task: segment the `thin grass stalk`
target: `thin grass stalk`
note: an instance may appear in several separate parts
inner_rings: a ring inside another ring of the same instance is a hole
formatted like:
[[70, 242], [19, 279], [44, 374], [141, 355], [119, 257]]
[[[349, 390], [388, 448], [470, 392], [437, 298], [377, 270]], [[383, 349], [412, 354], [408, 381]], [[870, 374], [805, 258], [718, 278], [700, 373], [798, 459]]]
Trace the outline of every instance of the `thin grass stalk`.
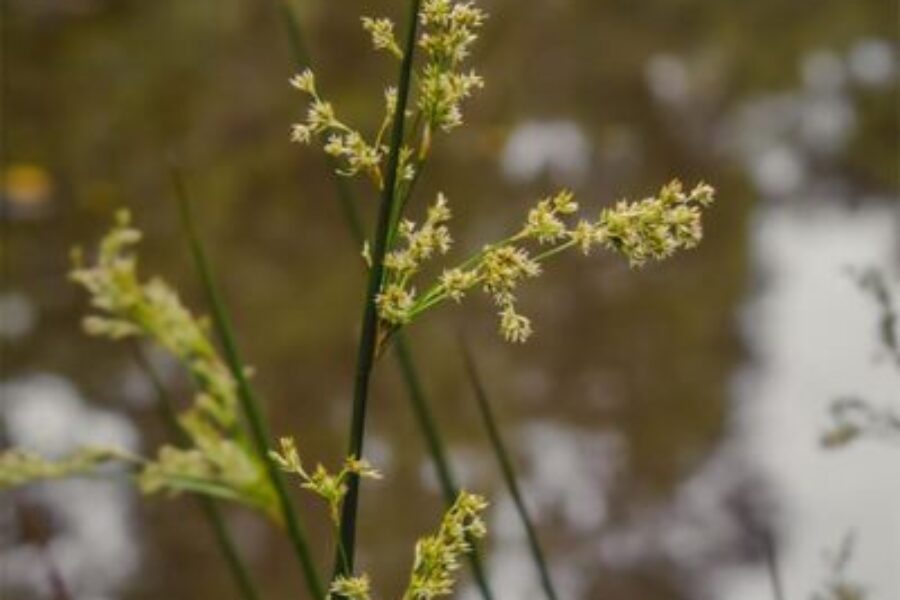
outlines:
[[172, 168], [172, 176], [183, 229], [186, 236], [197, 273], [200, 277], [211, 312], [213, 325], [222, 344], [224, 355], [237, 385], [238, 396], [249, 425], [256, 450], [265, 466], [267, 475], [276, 494], [289, 538], [304, 575], [306, 586], [312, 597], [318, 599], [325, 598], [325, 590], [316, 569], [305, 533], [286, 488], [281, 474], [274, 462], [268, 456], [270, 437], [256, 396], [248, 381], [229, 318], [195, 226], [192, 210], [182, 176], [177, 168]]
[[[401, 146], [403, 141], [406, 110], [409, 95], [417, 29], [420, 0], [411, 0], [403, 56], [399, 73], [397, 106], [395, 111], [384, 186], [376, 224], [372, 256], [372, 264], [365, 298], [358, 352], [350, 433], [349, 456], [361, 458], [363, 449], [366, 413], [371, 375], [373, 369], [377, 344], [378, 322], [376, 298], [382, 284], [387, 241], [395, 196]], [[354, 474], [348, 479], [348, 490], [342, 509], [339, 541], [347, 555], [345, 562], [338, 553], [335, 562], [335, 575], [345, 575], [353, 572], [355, 552], [356, 526], [359, 498], [359, 477]]]
[[[206, 496], [195, 496], [197, 506], [212, 530], [213, 535], [241, 597], [245, 600], [259, 600], [260, 596], [228, 530], [220, 510], [216, 502]], [[157, 405], [160, 418], [167, 430], [169, 436], [180, 446], [186, 446], [188, 442], [187, 437], [178, 423], [176, 411], [168, 391], [153, 367], [139, 347], [134, 343], [133, 348], [136, 362], [152, 386], [157, 397]]]
[[[402, 331], [395, 335], [395, 356], [398, 362], [402, 379], [406, 387], [416, 421], [423, 436], [436, 471], [445, 502], [449, 507], [455, 500], [459, 490], [446, 455], [446, 447], [436, 423], [415, 364], [408, 342]], [[303, 40], [302, 31], [295, 12], [288, 0], [279, 0], [279, 9], [293, 57], [298, 69], [310, 66], [311, 60]], [[337, 195], [346, 224], [354, 242], [361, 246], [366, 239], [355, 199], [346, 179], [336, 175], [331, 178], [335, 183]], [[475, 549], [467, 555], [476, 584], [484, 600], [492, 600], [493, 596], [480, 553]], [[330, 173], [335, 173], [338, 165], [336, 160], [328, 156]], [[417, 171], [416, 177], [420, 177], [421, 171]]]
[[476, 397], [480, 415], [488, 434], [493, 450], [499, 461], [504, 480], [526, 532], [529, 548], [539, 575], [542, 587], [549, 600], [558, 600], [558, 595], [551, 579], [548, 566], [536, 530], [521, 493], [512, 461], [504, 444], [486, 392], [471, 352], [464, 338], [460, 337], [460, 347], [466, 372]]

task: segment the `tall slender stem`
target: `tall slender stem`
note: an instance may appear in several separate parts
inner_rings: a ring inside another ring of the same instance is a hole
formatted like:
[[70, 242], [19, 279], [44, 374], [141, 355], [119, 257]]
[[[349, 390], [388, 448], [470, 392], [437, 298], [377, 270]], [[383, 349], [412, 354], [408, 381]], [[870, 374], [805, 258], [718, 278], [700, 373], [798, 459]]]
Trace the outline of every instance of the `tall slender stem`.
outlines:
[[549, 600], [557, 600], [558, 596], [549, 573], [549, 569], [532, 519], [529, 514], [519, 487], [513, 464], [504, 444], [490, 405], [485, 387], [482, 382], [470, 350], [464, 339], [460, 337], [460, 345], [465, 367], [476, 397], [480, 415], [487, 430], [494, 451], [499, 461], [504, 480], [525, 529], [531, 554], [537, 567], [543, 590]]
[[[350, 434], [349, 455], [358, 458], [362, 456], [370, 380], [375, 358], [378, 330], [378, 319], [376, 301], [382, 283], [390, 222], [395, 196], [401, 146], [403, 141], [406, 110], [408, 101], [415, 46], [420, 0], [411, 0], [403, 58], [400, 69], [397, 106], [394, 115], [385, 181], [375, 230], [372, 259], [365, 299], [358, 353]], [[352, 573], [354, 564], [356, 533], [356, 522], [359, 500], [359, 476], [351, 475], [348, 482], [348, 491], [342, 508], [341, 523], [341, 541], [348, 557], [345, 563], [339, 556], [335, 562], [335, 575]]]
[[[259, 600], [260, 596], [257, 592], [249, 573], [228, 530], [220, 510], [216, 502], [205, 496], [195, 496], [198, 507], [208, 523], [241, 597], [245, 600]], [[162, 381], [149, 361], [136, 343], [132, 345], [136, 362], [151, 384], [155, 392], [161, 420], [165, 426], [170, 437], [179, 445], [186, 446], [188, 442], [187, 437], [179, 425], [176, 412], [171, 399]]]
[[196, 229], [190, 204], [182, 177], [179, 171], [173, 167], [172, 174], [182, 225], [186, 234], [194, 263], [208, 301], [213, 323], [222, 344], [226, 361], [237, 384], [238, 396], [251, 431], [251, 437], [276, 495], [290, 541], [304, 574], [307, 588], [313, 599], [325, 598], [325, 591], [316, 569], [305, 533], [289, 496], [280, 472], [275, 464], [268, 456], [270, 437], [257, 399], [246, 376], [244, 364], [240, 356], [233, 330]]

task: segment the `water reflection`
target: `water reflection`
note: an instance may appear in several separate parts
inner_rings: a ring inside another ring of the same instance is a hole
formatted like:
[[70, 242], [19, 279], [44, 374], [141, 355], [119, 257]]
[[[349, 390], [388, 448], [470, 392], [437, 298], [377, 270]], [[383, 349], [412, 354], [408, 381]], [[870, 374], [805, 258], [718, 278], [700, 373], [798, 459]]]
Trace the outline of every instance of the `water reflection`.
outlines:
[[[822, 553], [849, 531], [856, 532], [856, 550], [852, 570], [857, 579], [866, 583], [874, 598], [890, 598], [900, 587], [895, 557], [900, 556], [900, 479], [896, 475], [897, 447], [872, 441], [834, 452], [823, 452], [819, 443], [830, 401], [847, 393], [864, 393], [875, 404], [896, 402], [900, 375], [890, 364], [875, 360], [878, 352], [877, 315], [872, 305], [847, 275], [847, 267], [872, 266], [897, 275], [898, 209], [896, 202], [869, 205], [855, 210], [824, 200], [802, 206], [768, 207], [758, 215], [753, 244], [755, 260], [763, 281], [761, 290], [745, 307], [743, 325], [757, 362], [741, 373], [737, 381], [734, 435], [746, 462], [760, 470], [775, 494], [775, 514], [782, 565], [790, 595], [803, 597], [823, 576]], [[738, 600], [764, 598], [769, 586], [765, 573], [742, 573], [720, 584], [718, 597]]]
[[[133, 517], [135, 492], [127, 482], [119, 478], [106, 480], [74, 480], [38, 485], [5, 497], [3, 505], [4, 536], [0, 556], [1, 571], [0, 590], [4, 595], [47, 598], [61, 597], [54, 587], [54, 578], [58, 577], [71, 600], [88, 600], [119, 597], [139, 568], [140, 556]], [[69, 382], [56, 376], [41, 374], [5, 383], [0, 386], [0, 421], [12, 445], [50, 457], [62, 457], [85, 445], [113, 446], [136, 452], [139, 434], [129, 420], [115, 413], [90, 407]], [[35, 530], [34, 525], [42, 521], [44, 525]]]

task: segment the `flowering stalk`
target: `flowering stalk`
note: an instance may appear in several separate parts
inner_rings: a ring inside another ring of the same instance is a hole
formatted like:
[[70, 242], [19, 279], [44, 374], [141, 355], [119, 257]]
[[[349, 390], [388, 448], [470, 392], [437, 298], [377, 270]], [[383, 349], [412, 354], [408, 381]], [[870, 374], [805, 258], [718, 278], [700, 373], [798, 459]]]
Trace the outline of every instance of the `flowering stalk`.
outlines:
[[[385, 182], [382, 193], [374, 239], [373, 258], [365, 299], [358, 353], [350, 434], [349, 456], [358, 459], [362, 457], [370, 379], [374, 363], [378, 331], [378, 310], [375, 302], [381, 288], [390, 221], [394, 202], [404, 131], [406, 109], [409, 93], [420, 0], [411, 0], [408, 21], [406, 42], [401, 66]], [[342, 510], [339, 542], [346, 556], [337, 555], [335, 562], [335, 577], [353, 574], [356, 533], [356, 520], [359, 498], [359, 477], [351, 474], [348, 481], [348, 491]]]
[[[442, 493], [448, 507], [454, 503], [459, 493], [459, 489], [446, 456], [446, 446], [440, 433], [424, 390], [406, 337], [399, 331], [394, 338], [394, 349], [402, 380], [406, 387], [414, 416], [425, 441], [437, 474]], [[363, 246], [365, 236], [354, 196], [345, 177], [340, 175], [341, 168], [336, 157], [326, 155], [336, 188], [337, 198], [347, 226], [352, 238], [359, 246]], [[311, 61], [303, 43], [302, 33], [295, 13], [287, 2], [279, 2], [281, 14], [288, 36], [294, 60], [299, 67], [306, 67]], [[475, 583], [484, 600], [491, 600], [493, 596], [478, 550], [474, 548], [467, 554]], [[402, 208], [411, 196], [413, 188], [421, 176], [425, 161], [421, 156], [413, 177], [403, 191], [402, 200], [396, 204]], [[392, 232], [396, 230], [396, 219], [392, 217]], [[417, 123], [411, 128], [415, 132], [419, 128]], [[421, 121], [421, 114], [417, 114], [416, 121]], [[363, 583], [368, 590], [367, 578]]]

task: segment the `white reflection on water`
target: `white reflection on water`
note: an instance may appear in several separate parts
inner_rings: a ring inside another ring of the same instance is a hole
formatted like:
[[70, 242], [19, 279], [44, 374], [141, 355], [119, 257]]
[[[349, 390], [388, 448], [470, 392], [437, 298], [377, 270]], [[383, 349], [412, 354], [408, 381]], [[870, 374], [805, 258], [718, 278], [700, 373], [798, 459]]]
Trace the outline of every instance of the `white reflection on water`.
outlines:
[[26, 295], [20, 292], [2, 292], [0, 296], [0, 337], [14, 341], [22, 338], [29, 334], [34, 328], [37, 320], [37, 316], [34, 306]]
[[[122, 481], [75, 479], [32, 486], [17, 496], [23, 502], [49, 513], [52, 530], [44, 548], [31, 541], [14, 545], [13, 536], [4, 536], [0, 550], [0, 591], [27, 590], [39, 597], [51, 597], [47, 560], [51, 562], [75, 600], [95, 600], [118, 597], [127, 580], [138, 570], [139, 555], [131, 513], [134, 496], [130, 487]], [[0, 385], [0, 419], [11, 444], [50, 457], [63, 456], [84, 445], [109, 445], [135, 451], [139, 443], [138, 434], [131, 422], [118, 414], [89, 407], [73, 386], [64, 379], [48, 375], [37, 375]], [[16, 520], [9, 496], [4, 499], [4, 526], [12, 532]]]
[[[895, 445], [864, 441], [839, 451], [824, 451], [817, 442], [826, 427], [828, 403], [840, 396], [857, 393], [876, 405], [897, 404], [900, 375], [890, 364], [878, 360], [877, 310], [846, 274], [846, 268], [874, 266], [896, 276], [898, 203], [868, 203], [856, 211], [821, 201], [814, 205], [766, 207], [759, 213], [753, 237], [754, 259], [764, 285], [746, 308], [744, 328], [757, 363], [744, 369], [736, 387], [735, 435], [747, 460], [762, 472], [774, 496], [780, 560], [789, 597], [807, 597], [823, 578], [822, 551], [835, 546], [846, 532], [855, 530], [857, 543], [851, 574], [870, 588], [874, 598], [893, 598], [900, 592], [900, 573], [897, 569], [900, 544], [900, 451]], [[721, 576], [715, 597], [726, 600], [755, 600], [771, 596], [767, 575], [757, 570], [729, 573]]]
[[[594, 572], [590, 565], [596, 565], [596, 550], [590, 541], [597, 538], [608, 518], [608, 496], [625, 465], [627, 457], [624, 440], [621, 435], [613, 432], [602, 433], [543, 422], [533, 422], [519, 432], [517, 443], [511, 446], [522, 452], [522, 462], [526, 467], [519, 475], [519, 483], [530, 513], [536, 523], [553, 523], [588, 543], [554, 547], [552, 533], [545, 531], [543, 541], [555, 586], [563, 598], [582, 598]], [[539, 584], [532, 556], [528, 548], [526, 534], [511, 496], [504, 491], [496, 491], [491, 497], [489, 569], [493, 588], [501, 593], [500, 599], [540, 600], [546, 597]], [[470, 584], [460, 596], [461, 600], [474, 600], [482, 596]]]
[[858, 83], [867, 87], [878, 88], [884, 87], [897, 80], [897, 58], [893, 46], [887, 41], [874, 38], [867, 38], [856, 42], [851, 49], [848, 58], [848, 65], [851, 74]]
[[584, 132], [575, 122], [567, 120], [552, 120], [550, 121], [527, 121], [517, 126], [512, 132], [503, 150], [501, 162], [504, 175], [514, 182], [527, 183], [547, 174], [557, 185], [575, 185], [581, 182], [587, 175], [590, 165], [591, 146]]

